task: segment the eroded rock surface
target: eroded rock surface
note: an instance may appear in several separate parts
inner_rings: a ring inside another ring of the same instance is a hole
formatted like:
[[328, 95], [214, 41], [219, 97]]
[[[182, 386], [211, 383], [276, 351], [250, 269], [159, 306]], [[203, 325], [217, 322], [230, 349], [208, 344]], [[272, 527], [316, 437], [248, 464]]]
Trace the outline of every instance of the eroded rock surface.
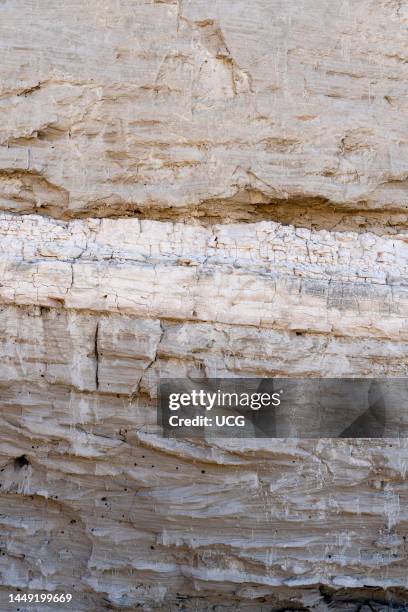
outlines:
[[[397, 0], [369, 0], [335, 3], [330, 0], [301, 0], [297, 2], [254, 0], [203, 2], [199, 0], [115, 2], [35, 3], [21, 0], [2, 2], [0, 31], [3, 62], [0, 105], [1, 131], [0, 171], [1, 207], [17, 212], [41, 210], [61, 217], [82, 213], [104, 215], [157, 211], [170, 215], [174, 209], [205, 216], [220, 199], [248, 200], [253, 203], [286, 200], [295, 203], [324, 202], [350, 209], [406, 212], [406, 193], [408, 176], [407, 125], [402, 118], [407, 110], [408, 76], [406, 31], [408, 15], [405, 5]], [[234, 216], [234, 205], [230, 211], [217, 208], [219, 217]]]
[[0, 5], [0, 435], [0, 610], [9, 611], [8, 592], [73, 592], [75, 611], [126, 610], [360, 610], [406, 609], [408, 604], [407, 557], [408, 446], [405, 440], [258, 440], [178, 441], [162, 438], [156, 424], [157, 383], [160, 377], [243, 376], [408, 376], [408, 135], [406, 122], [408, 83], [408, 10], [402, 1], [261, 0], [204, 2], [199, 0], [29, 2], [5, 0]]

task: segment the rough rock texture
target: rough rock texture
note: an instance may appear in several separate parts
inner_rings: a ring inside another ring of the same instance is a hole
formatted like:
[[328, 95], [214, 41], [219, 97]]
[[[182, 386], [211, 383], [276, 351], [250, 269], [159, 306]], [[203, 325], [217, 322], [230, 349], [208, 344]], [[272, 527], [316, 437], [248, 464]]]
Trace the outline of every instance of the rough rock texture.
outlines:
[[160, 376], [407, 376], [408, 372], [408, 56], [408, 6], [401, 0], [216, 0], [119, 0], [63, 1], [0, 0], [0, 402], [0, 610], [9, 612], [8, 592], [73, 592], [72, 610], [305, 610], [406, 610], [408, 603], [408, 482], [408, 443], [404, 440], [261, 440], [176, 441], [162, 438], [156, 424], [157, 383]]

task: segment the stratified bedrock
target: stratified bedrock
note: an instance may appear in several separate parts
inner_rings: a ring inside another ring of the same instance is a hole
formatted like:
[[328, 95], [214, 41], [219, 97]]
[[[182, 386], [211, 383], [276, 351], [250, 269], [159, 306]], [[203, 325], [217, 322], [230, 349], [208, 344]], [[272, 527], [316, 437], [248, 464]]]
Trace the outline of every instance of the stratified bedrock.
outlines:
[[[157, 383], [160, 377], [262, 377], [285, 376], [359, 377], [408, 376], [408, 5], [402, 0], [88, 0], [52, 1], [0, 0], [0, 611], [17, 610], [7, 601], [9, 592], [71, 592], [76, 612], [112, 610], [246, 612], [292, 610], [364, 612], [408, 609], [408, 441], [401, 439], [357, 440], [175, 440], [162, 438], [156, 424]], [[19, 605], [21, 610], [56, 610], [60, 607]]]

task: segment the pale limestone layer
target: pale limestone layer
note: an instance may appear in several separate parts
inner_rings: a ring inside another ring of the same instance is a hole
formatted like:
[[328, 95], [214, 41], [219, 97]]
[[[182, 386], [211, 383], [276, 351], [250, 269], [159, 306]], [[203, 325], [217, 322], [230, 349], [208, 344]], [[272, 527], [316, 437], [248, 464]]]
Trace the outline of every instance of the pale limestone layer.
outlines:
[[65, 223], [38, 216], [20, 218], [13, 215], [3, 215], [0, 231], [0, 248], [3, 254], [0, 270], [0, 300], [4, 303], [49, 306], [63, 305], [71, 309], [117, 312], [146, 317], [251, 325], [268, 328], [350, 336], [405, 340], [408, 336], [408, 288], [406, 284], [408, 249], [405, 235], [381, 238], [370, 234], [315, 232], [266, 222], [255, 224], [213, 226], [212, 230], [179, 224], [130, 220], [94, 220]]
[[[291, 602], [315, 610], [333, 609], [354, 610], [344, 599], [383, 601], [383, 593], [366, 588], [389, 589], [396, 601], [404, 601], [406, 589], [406, 475], [408, 455], [405, 441], [289, 441], [271, 440], [175, 441], [162, 438], [157, 426], [155, 402], [159, 377], [244, 376], [406, 376], [408, 348], [404, 273], [406, 249], [405, 235], [384, 239], [371, 234], [312, 232], [270, 222], [203, 227], [133, 220], [81, 220], [65, 222], [40, 217], [3, 214], [0, 228], [2, 257], [0, 331], [2, 413], [0, 447], [4, 471], [1, 476], [5, 551], [3, 584], [49, 590], [75, 583], [76, 610], [101, 610], [110, 602], [120, 609], [176, 609], [180, 598], [191, 611], [222, 601], [227, 609], [260, 610], [263, 600], [275, 610]], [[39, 519], [53, 505], [46, 543], [41, 540], [45, 522]], [[49, 565], [36, 564], [39, 546]], [[34, 517], [30, 535], [26, 536], [26, 516]], [[16, 458], [25, 456], [30, 464], [21, 466]]]
[[39, 208], [58, 216], [90, 211], [103, 215], [131, 211], [205, 208], [207, 202], [239, 196], [248, 202], [287, 200], [292, 203], [318, 197], [347, 208], [407, 211], [408, 129], [403, 117], [407, 110], [408, 76], [407, 9], [399, 0], [369, 0], [335, 3], [330, 0], [300, 0], [295, 3], [278, 0], [221, 0], [215, 3], [196, 0], [113, 2], [34, 2], [19, 0], [0, 4], [0, 37], [3, 62], [0, 95], [0, 205], [6, 210], [33, 211]]
[[[361, 588], [367, 597], [367, 586], [394, 590], [407, 588], [406, 557], [408, 451], [404, 440], [371, 441], [215, 440], [210, 443], [163, 439], [157, 429], [154, 396], [157, 373], [167, 376], [238, 375], [274, 375], [284, 366], [290, 375], [336, 375], [339, 358], [348, 363], [350, 375], [370, 375], [378, 368], [389, 373], [406, 358], [406, 346], [382, 342], [314, 337], [244, 327], [146, 320], [115, 314], [103, 315], [44, 308], [7, 306], [0, 311], [0, 337], [3, 366], [0, 381], [2, 404], [0, 427], [2, 550], [0, 565], [3, 585], [34, 590], [73, 589], [76, 610], [103, 610], [110, 603], [121, 609], [172, 609], [181, 596], [188, 609], [203, 609], [219, 600], [229, 609], [261, 610], [263, 597], [273, 609], [289, 602], [315, 610], [327, 610], [327, 594], [332, 590]], [[355, 610], [342, 601], [333, 608]]]

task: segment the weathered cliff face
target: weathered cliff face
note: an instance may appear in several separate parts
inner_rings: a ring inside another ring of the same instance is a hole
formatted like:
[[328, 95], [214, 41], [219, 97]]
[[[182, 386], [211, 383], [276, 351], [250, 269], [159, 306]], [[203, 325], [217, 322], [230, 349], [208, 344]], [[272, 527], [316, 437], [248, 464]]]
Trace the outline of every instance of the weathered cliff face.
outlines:
[[69, 591], [74, 594], [73, 610], [272, 610], [384, 610], [407, 605], [408, 445], [405, 440], [256, 440], [178, 441], [162, 438], [156, 424], [157, 383], [160, 376], [408, 376], [408, 123], [408, 8], [402, 1], [260, 0], [53, 1], [4, 0], [0, 4], [0, 407], [0, 610], [12, 610], [6, 594], [19, 588], [31, 592]]

